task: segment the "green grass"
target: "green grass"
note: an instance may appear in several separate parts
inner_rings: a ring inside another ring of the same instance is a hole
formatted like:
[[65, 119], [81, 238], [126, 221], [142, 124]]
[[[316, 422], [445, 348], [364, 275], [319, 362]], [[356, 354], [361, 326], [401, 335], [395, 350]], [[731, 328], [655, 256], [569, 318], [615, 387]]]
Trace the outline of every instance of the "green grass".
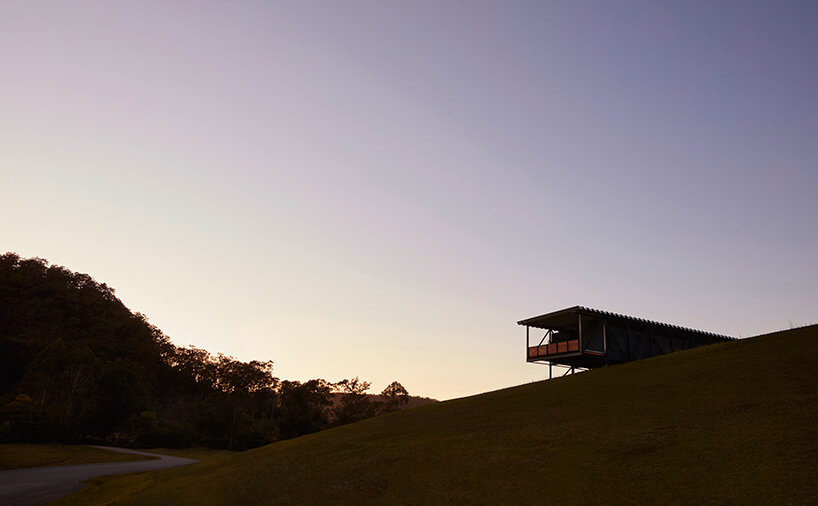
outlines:
[[154, 458], [140, 455], [118, 453], [87, 446], [28, 444], [0, 444], [0, 470], [45, 466], [135, 461], [152, 459]]
[[208, 460], [217, 457], [232, 455], [237, 455], [239, 452], [224, 450], [201, 448], [167, 449], [168, 448], [155, 448], [151, 449], [139, 450], [151, 453], [155, 453], [163, 455], [181, 457], [202, 460]]
[[698, 504], [703, 503], [818, 503], [818, 373], [813, 363], [818, 355], [818, 325], [693, 350], [412, 409], [176, 469], [94, 480], [90, 487], [62, 501], [67, 504], [394, 504], [491, 503], [495, 504], [634, 503]]

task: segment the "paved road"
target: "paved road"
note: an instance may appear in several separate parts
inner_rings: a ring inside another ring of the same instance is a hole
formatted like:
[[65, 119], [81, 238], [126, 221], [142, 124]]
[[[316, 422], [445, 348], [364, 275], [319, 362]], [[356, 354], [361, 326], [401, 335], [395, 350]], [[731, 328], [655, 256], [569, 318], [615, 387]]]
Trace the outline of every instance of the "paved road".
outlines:
[[36, 505], [57, 499], [82, 489], [84, 486], [81, 482], [95, 477], [108, 475], [141, 472], [180, 466], [198, 462], [193, 459], [167, 456], [112, 447], [97, 446], [99, 448], [119, 452], [145, 455], [159, 457], [159, 460], [150, 460], [130, 462], [39, 467], [0, 471], [0, 506], [21, 506]]

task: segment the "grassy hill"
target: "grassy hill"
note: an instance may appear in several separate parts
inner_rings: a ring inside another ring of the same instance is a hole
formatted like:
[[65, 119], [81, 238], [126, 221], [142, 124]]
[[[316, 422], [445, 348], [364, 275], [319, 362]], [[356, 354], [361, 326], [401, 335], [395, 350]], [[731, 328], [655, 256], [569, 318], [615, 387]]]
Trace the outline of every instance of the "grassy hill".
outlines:
[[818, 325], [710, 346], [543, 382], [534, 383], [403, 411], [187, 467], [141, 475], [101, 479], [66, 501], [87, 504], [116, 502], [145, 504], [374, 503], [394, 504], [437, 503], [691, 503], [818, 503], [818, 373], [813, 362], [818, 354]]

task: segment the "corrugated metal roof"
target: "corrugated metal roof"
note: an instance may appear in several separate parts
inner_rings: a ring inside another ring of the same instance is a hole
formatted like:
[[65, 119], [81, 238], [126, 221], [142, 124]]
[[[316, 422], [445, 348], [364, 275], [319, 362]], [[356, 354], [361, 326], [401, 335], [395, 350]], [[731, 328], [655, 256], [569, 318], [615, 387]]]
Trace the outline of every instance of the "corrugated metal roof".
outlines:
[[736, 338], [711, 332], [699, 330], [667, 323], [660, 322], [607, 311], [583, 306], [576, 306], [519, 321], [518, 324], [542, 328], [548, 328], [547, 325], [559, 324], [560, 320], [566, 321], [566, 316], [579, 314], [594, 315], [610, 319], [617, 319], [635, 322], [648, 325], [665, 327], [675, 329], [681, 331], [705, 335], [724, 340], [735, 340]]

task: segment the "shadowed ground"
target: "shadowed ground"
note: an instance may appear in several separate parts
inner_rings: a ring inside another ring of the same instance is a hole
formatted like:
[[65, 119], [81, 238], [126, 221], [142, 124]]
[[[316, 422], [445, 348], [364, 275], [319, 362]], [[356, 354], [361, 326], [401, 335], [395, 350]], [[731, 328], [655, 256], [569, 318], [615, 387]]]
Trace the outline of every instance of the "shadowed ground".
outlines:
[[156, 457], [156, 460], [146, 460], [131, 462], [49, 466], [0, 471], [0, 505], [13, 506], [34, 505], [54, 500], [84, 488], [81, 482], [95, 477], [118, 474], [141, 472], [180, 466], [197, 462], [197, 460], [178, 457], [173, 457], [111, 447], [96, 447], [102, 449], [117, 452]]

